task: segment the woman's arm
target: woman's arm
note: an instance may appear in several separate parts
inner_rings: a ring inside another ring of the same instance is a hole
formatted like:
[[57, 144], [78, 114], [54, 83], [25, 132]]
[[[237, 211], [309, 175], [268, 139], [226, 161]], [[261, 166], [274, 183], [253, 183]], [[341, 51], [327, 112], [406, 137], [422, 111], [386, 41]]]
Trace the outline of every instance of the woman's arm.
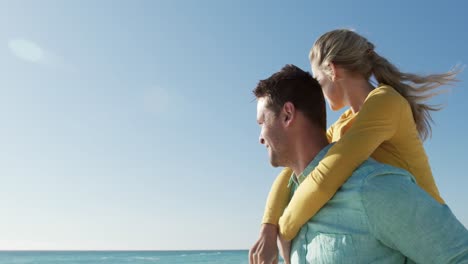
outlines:
[[279, 219], [287, 205], [289, 201], [290, 197], [290, 190], [288, 187], [288, 183], [290, 178], [292, 174], [292, 170], [289, 168], [284, 168], [281, 172], [277, 177], [272, 186], [269, 194], [267, 200], [266, 204], [262, 224], [272, 224], [277, 226]]
[[327, 154], [313, 171], [306, 178], [298, 188], [295, 193], [284, 212], [279, 221], [279, 228], [280, 234], [284, 239], [289, 240], [293, 239], [296, 235], [300, 228], [326, 204], [357, 167], [370, 156], [381, 143], [393, 137], [396, 132], [399, 125], [401, 111], [404, 103], [408, 104], [405, 99], [389, 88], [376, 90], [367, 99], [361, 108], [353, 125], [333, 147], [331, 147]]

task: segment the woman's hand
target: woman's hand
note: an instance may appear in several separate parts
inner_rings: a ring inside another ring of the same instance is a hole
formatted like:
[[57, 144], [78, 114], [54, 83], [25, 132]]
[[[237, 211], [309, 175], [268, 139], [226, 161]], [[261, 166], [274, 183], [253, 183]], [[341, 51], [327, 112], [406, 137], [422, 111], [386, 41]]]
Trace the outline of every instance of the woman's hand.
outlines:
[[291, 245], [291, 241], [287, 241], [283, 239], [282, 239], [280, 235], [278, 235], [278, 241], [279, 249], [280, 253], [284, 260], [284, 263], [286, 264], [290, 264], [290, 255]]
[[277, 244], [278, 230], [277, 226], [270, 224], [263, 224], [260, 233], [260, 237], [254, 245], [249, 252], [249, 264], [278, 264], [278, 246]]

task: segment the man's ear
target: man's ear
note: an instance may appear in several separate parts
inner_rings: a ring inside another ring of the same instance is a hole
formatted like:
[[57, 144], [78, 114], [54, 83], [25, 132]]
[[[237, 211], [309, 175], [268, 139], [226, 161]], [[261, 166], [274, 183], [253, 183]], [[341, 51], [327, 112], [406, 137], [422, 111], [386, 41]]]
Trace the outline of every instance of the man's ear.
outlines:
[[286, 102], [283, 106], [282, 113], [283, 111], [283, 120], [282, 120], [285, 125], [285, 126], [289, 126], [295, 118], [296, 110], [294, 104], [290, 102]]

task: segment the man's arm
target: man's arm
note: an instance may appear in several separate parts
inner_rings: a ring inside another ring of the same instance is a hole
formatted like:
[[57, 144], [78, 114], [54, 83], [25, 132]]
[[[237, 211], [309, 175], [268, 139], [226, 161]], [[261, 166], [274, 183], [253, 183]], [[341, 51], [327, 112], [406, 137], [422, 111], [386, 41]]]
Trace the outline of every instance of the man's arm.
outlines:
[[456, 218], [448, 207], [439, 203], [422, 189], [415, 184], [409, 176], [402, 173], [401, 175], [395, 174], [387, 174], [369, 177], [363, 187], [363, 205], [366, 211], [372, 231], [376, 238], [389, 247], [399, 251], [417, 263], [453, 263], [468, 262], [468, 231]]

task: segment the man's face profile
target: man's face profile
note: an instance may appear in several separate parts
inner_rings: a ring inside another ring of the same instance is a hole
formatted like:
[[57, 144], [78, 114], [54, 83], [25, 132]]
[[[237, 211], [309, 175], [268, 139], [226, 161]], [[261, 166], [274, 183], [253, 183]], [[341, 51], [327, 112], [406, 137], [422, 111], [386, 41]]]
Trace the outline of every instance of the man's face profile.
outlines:
[[275, 114], [268, 106], [269, 101], [267, 97], [262, 97], [257, 99], [257, 122], [261, 128], [259, 139], [260, 144], [263, 144], [267, 148], [271, 165], [274, 167], [285, 166], [284, 161], [284, 144], [284, 130], [280, 120], [281, 114], [277, 116]]

